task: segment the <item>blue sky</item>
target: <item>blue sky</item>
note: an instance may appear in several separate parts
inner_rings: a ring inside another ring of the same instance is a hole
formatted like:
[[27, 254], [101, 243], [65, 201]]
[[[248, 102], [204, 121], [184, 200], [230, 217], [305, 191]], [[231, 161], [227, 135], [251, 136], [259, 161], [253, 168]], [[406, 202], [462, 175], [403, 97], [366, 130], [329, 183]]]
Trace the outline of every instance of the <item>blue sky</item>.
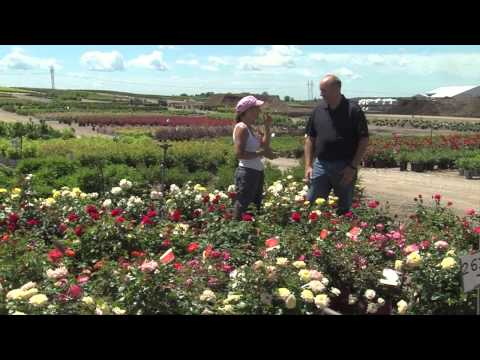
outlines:
[[343, 92], [347, 97], [380, 96], [390, 97], [415, 95], [441, 86], [480, 85], [480, 46], [397, 46], [360, 46], [266, 45], [262, 46], [234, 45], [150, 45], [146, 46], [66, 45], [0, 46], [0, 86], [50, 87], [49, 65], [53, 65], [55, 69], [55, 83], [57, 89], [87, 89], [114, 90], [150, 94], [174, 95], [182, 93], [195, 94], [209, 91], [220, 92], [245, 92], [260, 93], [264, 91], [283, 97], [288, 95], [298, 99], [307, 99], [307, 81], [314, 80], [314, 95], [319, 98], [318, 81], [326, 73], [336, 73], [343, 81]]

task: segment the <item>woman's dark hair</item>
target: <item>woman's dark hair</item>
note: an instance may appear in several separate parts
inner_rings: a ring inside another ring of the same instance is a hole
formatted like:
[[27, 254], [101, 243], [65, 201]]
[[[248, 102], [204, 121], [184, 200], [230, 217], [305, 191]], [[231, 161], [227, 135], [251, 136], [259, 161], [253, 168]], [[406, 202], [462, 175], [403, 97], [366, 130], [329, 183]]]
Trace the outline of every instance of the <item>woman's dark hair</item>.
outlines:
[[244, 113], [243, 112], [241, 113], [237, 113], [235, 117], [235, 119], [236, 123], [240, 122], [242, 117], [243, 117]]

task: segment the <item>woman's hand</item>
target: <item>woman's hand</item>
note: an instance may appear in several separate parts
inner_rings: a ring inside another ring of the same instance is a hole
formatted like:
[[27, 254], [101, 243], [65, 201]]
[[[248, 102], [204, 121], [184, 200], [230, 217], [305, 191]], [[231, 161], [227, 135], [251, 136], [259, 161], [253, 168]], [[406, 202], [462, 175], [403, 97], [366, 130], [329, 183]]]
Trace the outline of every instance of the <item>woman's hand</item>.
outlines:
[[270, 127], [272, 125], [272, 121], [273, 121], [271, 116], [267, 113], [264, 113], [263, 116], [264, 124], [266, 127]]

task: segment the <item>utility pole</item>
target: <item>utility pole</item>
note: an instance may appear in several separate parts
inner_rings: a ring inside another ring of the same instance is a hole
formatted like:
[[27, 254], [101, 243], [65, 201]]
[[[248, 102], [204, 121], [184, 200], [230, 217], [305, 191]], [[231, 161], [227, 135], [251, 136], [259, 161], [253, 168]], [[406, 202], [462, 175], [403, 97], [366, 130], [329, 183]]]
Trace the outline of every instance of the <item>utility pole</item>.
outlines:
[[53, 65], [51, 66], [50, 66], [51, 82], [52, 90], [56, 89], [55, 88], [54, 77], [54, 69]]

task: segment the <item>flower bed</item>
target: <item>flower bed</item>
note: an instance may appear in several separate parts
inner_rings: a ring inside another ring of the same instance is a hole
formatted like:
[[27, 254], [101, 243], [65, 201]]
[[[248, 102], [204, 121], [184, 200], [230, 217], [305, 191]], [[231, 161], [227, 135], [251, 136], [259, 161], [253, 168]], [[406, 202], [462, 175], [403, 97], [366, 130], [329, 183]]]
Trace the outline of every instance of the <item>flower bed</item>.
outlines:
[[31, 178], [27, 177], [22, 187], [10, 190], [0, 189], [1, 202], [0, 223], [0, 313], [27, 314], [318, 314], [328, 307], [346, 314], [419, 314], [474, 313], [474, 296], [462, 294], [458, 257], [473, 250], [478, 243], [480, 231], [479, 216], [472, 208], [462, 220], [441, 204], [441, 196], [436, 194], [434, 207], [425, 207], [420, 196], [416, 213], [408, 224], [397, 224], [377, 201], [364, 199], [358, 187], [353, 210], [340, 218], [335, 214], [336, 198], [319, 199], [313, 204], [305, 202], [305, 187], [287, 178], [272, 184], [267, 188], [263, 212], [246, 214], [241, 221], [232, 221], [231, 214], [234, 191], [210, 191], [199, 185], [190, 184], [182, 188], [172, 185], [167, 195], [150, 190], [142, 195], [130, 195], [136, 185], [124, 179], [107, 194], [86, 194], [77, 188], [54, 191], [48, 199], [39, 199], [30, 189]]

